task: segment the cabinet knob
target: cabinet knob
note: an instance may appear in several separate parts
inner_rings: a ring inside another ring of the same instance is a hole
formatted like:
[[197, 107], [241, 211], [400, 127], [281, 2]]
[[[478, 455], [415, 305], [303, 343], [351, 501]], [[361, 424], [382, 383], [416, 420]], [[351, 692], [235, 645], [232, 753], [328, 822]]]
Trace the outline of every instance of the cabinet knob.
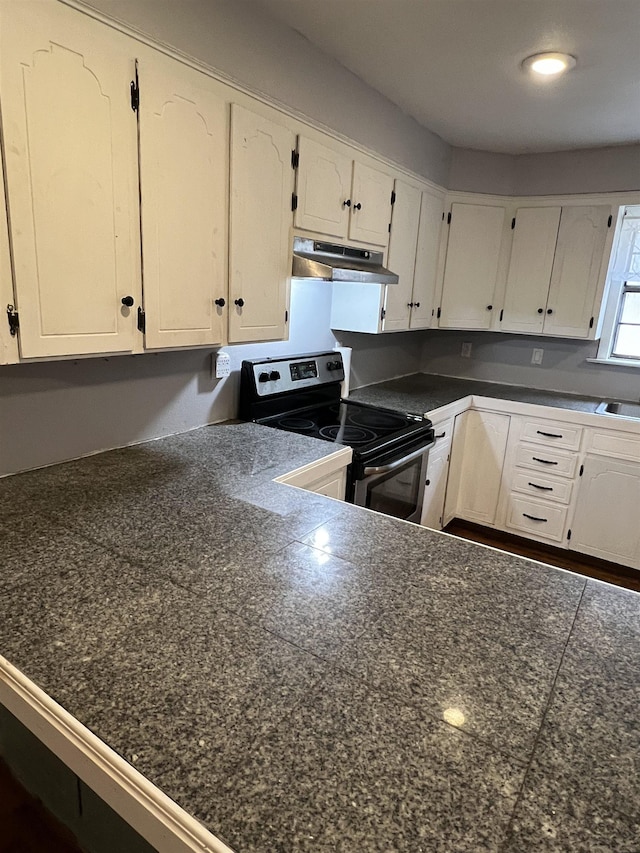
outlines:
[[487, 306], [487, 310], [491, 311], [493, 308], [493, 307], [491, 304]]
[[552, 309], [547, 309], [547, 314], [550, 315], [554, 312], [553, 311]]
[[351, 205], [351, 199], [347, 199], [343, 202], [343, 206], [348, 207], [352, 206]]
[[126, 296], [121, 299], [122, 306], [131, 307], [134, 305], [134, 298], [131, 296]]
[[426, 486], [429, 486], [430, 485], [430, 481], [428, 478], [425, 483]]
[[543, 308], [539, 308], [537, 311], [538, 314], [543, 314], [544, 310]]
[[234, 304], [237, 306], [241, 308], [243, 307], [245, 303], [243, 298], [239, 298], [234, 300]]
[[414, 307], [414, 303], [413, 302], [409, 302], [408, 304], [407, 302], [407, 306], [411, 308]]
[[213, 301], [216, 306], [222, 307], [221, 308], [225, 306], [226, 302], [224, 298], [219, 298]]
[[420, 306], [420, 302], [415, 302], [414, 305], [414, 307], [419, 308]]
[[354, 204], [354, 210], [361, 210], [362, 206], [361, 203], [356, 203], [358, 204]]

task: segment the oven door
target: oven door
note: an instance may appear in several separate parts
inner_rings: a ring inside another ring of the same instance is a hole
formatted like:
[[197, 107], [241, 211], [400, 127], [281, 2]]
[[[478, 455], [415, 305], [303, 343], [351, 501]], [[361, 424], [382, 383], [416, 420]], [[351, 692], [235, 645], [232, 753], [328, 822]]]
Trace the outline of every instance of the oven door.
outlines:
[[374, 461], [364, 468], [362, 477], [354, 482], [353, 503], [376, 511], [419, 524], [421, 517], [429, 450], [433, 446], [432, 442], [407, 454], [403, 454], [391, 461], [378, 465]]

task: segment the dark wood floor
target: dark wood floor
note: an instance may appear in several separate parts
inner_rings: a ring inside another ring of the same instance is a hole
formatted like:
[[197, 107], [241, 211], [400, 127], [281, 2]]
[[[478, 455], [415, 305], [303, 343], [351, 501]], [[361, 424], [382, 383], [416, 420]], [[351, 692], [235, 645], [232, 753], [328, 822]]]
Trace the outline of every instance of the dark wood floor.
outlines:
[[4, 763], [0, 759], [0, 853], [81, 853], [70, 832], [56, 821], [13, 777]]
[[445, 532], [551, 565], [627, 588], [636, 591], [640, 591], [640, 572], [617, 564], [540, 543], [456, 519], [445, 528]]

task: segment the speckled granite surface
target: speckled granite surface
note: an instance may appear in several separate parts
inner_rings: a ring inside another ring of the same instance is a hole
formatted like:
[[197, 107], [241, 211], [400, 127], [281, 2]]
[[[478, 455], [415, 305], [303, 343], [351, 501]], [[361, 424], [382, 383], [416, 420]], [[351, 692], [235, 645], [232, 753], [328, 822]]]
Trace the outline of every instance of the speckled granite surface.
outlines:
[[640, 851], [640, 596], [271, 482], [273, 477], [324, 455], [331, 448], [321, 442], [248, 424], [215, 427], [0, 480], [0, 652], [146, 776], [240, 853], [481, 853]]
[[474, 380], [459, 379], [431, 374], [419, 373], [380, 383], [352, 391], [350, 395], [353, 399], [390, 408], [419, 413], [428, 412], [472, 394], [494, 398], [594, 413], [602, 399], [564, 394], [557, 392], [540, 390]]

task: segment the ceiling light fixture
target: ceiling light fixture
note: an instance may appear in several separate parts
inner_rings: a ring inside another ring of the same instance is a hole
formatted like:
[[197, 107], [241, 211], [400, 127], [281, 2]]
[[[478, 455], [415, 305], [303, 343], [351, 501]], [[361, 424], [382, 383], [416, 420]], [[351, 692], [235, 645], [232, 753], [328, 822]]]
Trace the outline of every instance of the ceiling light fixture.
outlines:
[[572, 68], [576, 65], [576, 59], [572, 55], [556, 52], [546, 52], [532, 55], [526, 58], [522, 63], [524, 69], [546, 77], [555, 76], [560, 74]]

